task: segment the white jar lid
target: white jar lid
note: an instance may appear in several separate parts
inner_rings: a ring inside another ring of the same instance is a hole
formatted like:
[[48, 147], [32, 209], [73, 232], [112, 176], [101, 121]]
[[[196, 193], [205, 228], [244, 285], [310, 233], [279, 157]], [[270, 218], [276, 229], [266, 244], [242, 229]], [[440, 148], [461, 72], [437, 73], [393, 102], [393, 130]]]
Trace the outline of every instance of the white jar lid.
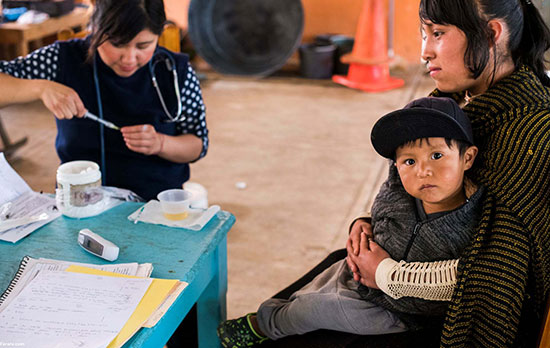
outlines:
[[85, 161], [73, 161], [65, 163], [59, 166], [57, 170], [57, 182], [64, 184], [79, 185], [91, 183], [95, 182], [101, 179], [101, 173], [99, 170], [99, 165], [94, 162], [90, 161]]

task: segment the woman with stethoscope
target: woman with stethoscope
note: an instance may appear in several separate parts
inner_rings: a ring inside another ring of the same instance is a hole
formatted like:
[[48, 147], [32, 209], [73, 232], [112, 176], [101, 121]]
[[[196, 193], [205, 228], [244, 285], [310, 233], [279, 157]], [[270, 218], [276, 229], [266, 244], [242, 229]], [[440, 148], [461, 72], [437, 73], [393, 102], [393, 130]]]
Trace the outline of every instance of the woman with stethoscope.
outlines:
[[[55, 146], [62, 163], [74, 160], [91, 160], [101, 165], [105, 185], [130, 189], [145, 199], [152, 199], [162, 190], [180, 187], [189, 177], [189, 163], [197, 160], [205, 155], [208, 147], [208, 131], [206, 127], [205, 112], [199, 83], [185, 55], [173, 53], [156, 45], [166, 20], [163, 0], [97, 0], [92, 18], [92, 33], [88, 38], [55, 43], [9, 62], [0, 62], [0, 106], [40, 99], [48, 109], [55, 114], [58, 131]], [[107, 122], [99, 123], [83, 116], [91, 114]], [[115, 129], [106, 127], [102, 123], [116, 125]]]

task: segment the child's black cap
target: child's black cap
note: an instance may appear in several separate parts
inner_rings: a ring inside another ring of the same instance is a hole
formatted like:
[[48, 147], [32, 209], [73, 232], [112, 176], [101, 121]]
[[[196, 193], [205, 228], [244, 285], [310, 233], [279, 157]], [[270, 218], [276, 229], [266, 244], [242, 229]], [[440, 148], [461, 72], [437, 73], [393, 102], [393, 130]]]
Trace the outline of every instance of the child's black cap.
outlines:
[[371, 134], [371, 140], [375, 150], [384, 157], [393, 158], [398, 147], [410, 141], [422, 138], [439, 137], [463, 141], [473, 145], [473, 136], [470, 121], [455, 101], [449, 98], [437, 97], [426, 97], [412, 101], [402, 109], [390, 113], [380, 118], [373, 127]]

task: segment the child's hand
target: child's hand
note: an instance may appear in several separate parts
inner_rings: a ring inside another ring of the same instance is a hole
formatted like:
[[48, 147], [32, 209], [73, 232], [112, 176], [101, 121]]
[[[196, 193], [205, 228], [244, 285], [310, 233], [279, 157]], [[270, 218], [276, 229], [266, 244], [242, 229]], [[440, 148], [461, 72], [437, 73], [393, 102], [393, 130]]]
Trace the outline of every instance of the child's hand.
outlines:
[[391, 256], [369, 236], [365, 233], [361, 233], [359, 247], [359, 255], [348, 254], [348, 258], [354, 263], [358, 270], [358, 272], [354, 272], [354, 280], [357, 273], [360, 277], [359, 281], [364, 285], [371, 288], [378, 289], [375, 279], [376, 270], [380, 262], [384, 259]]

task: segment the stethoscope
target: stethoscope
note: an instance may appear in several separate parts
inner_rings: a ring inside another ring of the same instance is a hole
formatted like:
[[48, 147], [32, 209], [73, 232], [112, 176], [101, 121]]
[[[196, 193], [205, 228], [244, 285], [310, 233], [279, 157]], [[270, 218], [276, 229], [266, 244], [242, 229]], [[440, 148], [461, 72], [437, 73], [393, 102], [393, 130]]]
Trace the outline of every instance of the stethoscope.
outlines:
[[[179, 122], [185, 120], [186, 118], [182, 112], [181, 95], [176, 68], [176, 63], [172, 55], [166, 52], [156, 52], [148, 63], [149, 70], [151, 75], [152, 83], [156, 91], [162, 106], [164, 112], [168, 118], [165, 122]], [[156, 65], [163, 60], [160, 56], [164, 56], [164, 61], [168, 70], [172, 72], [175, 92], [177, 100], [177, 111], [174, 118], [170, 113], [166, 105], [165, 100], [161, 92], [156, 78], [155, 69]], [[99, 119], [103, 120], [103, 112], [101, 95], [100, 91], [98, 74], [97, 69], [97, 60], [96, 55], [94, 55], [93, 62], [93, 75], [97, 101]], [[104, 134], [104, 124], [100, 122], [100, 141], [101, 161], [102, 183], [105, 186], [106, 172], [105, 147]]]
[[[156, 91], [164, 111], [169, 120], [165, 122], [177, 122], [185, 120], [185, 117], [182, 113], [181, 97], [175, 61], [171, 54], [164, 52], [157, 52], [152, 58], [149, 62], [148, 65], [152, 80], [153, 85]], [[173, 118], [166, 105], [157, 81], [155, 73], [155, 68], [158, 63], [161, 62], [160, 55], [164, 55], [165, 57], [164, 61], [168, 70], [172, 72], [173, 78], [173, 82], [177, 100], [177, 113]]]

